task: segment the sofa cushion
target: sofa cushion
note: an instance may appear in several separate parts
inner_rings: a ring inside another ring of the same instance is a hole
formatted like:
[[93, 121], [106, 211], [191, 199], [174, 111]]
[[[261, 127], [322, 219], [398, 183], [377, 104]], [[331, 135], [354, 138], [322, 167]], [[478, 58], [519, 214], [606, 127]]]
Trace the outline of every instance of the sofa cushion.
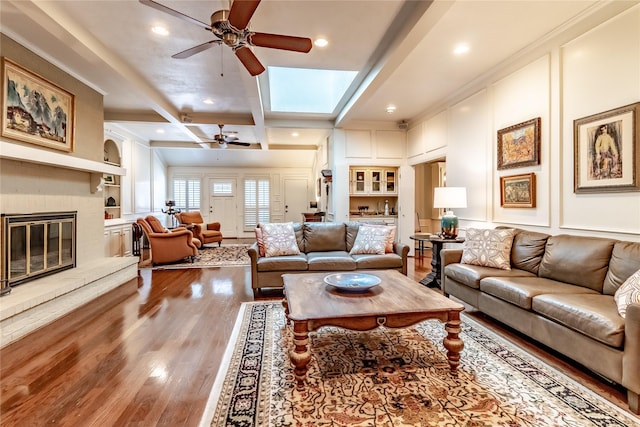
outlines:
[[352, 248], [355, 241], [360, 224], [359, 222], [354, 221], [346, 223], [346, 248], [347, 252], [350, 252]]
[[458, 263], [446, 265], [443, 271], [446, 277], [467, 286], [475, 289], [479, 289], [481, 280], [487, 277], [491, 277], [495, 276], [502, 277], [517, 277], [526, 276], [534, 277], [532, 273], [522, 270], [517, 269], [505, 270], [497, 269], [489, 267]]
[[351, 255], [355, 261], [358, 270], [363, 269], [393, 269], [402, 268], [402, 257], [394, 253], [390, 253], [379, 255], [371, 254], [363, 254]]
[[558, 235], [548, 237], [543, 257], [538, 272], [538, 276], [593, 289], [599, 292], [603, 292], [603, 284], [607, 271], [615, 240], [602, 238], [565, 235]]
[[599, 294], [548, 294], [537, 296], [533, 299], [532, 306], [533, 311], [598, 341], [613, 347], [622, 348], [624, 341], [624, 319], [619, 316], [613, 296]]
[[258, 226], [259, 227], [255, 227], [254, 232], [255, 232], [256, 240], [257, 243], [260, 256], [263, 257], [265, 256], [265, 250], [264, 241], [262, 233], [262, 229]]
[[344, 223], [329, 223], [312, 222], [308, 223], [303, 223], [304, 252], [308, 253], [312, 252], [333, 251], [346, 251], [346, 232]]
[[609, 261], [609, 267], [604, 282], [603, 293], [609, 295], [614, 295], [617, 289], [636, 271], [640, 269], [640, 242], [631, 242], [617, 241], [614, 246], [611, 257]]
[[595, 290], [537, 277], [488, 277], [480, 280], [480, 290], [508, 302], [530, 311], [532, 307], [532, 299], [538, 295], [562, 293], [586, 293], [597, 294]]
[[514, 237], [511, 254], [511, 261], [512, 267], [527, 271], [537, 275], [540, 263], [544, 254], [546, 243], [549, 235], [542, 233], [522, 230], [518, 230]]
[[359, 227], [357, 236], [352, 248], [349, 253], [352, 255], [357, 254], [377, 254], [381, 255], [384, 254], [387, 243], [391, 230], [385, 227], [372, 226], [364, 224]]
[[390, 253], [394, 252], [394, 245], [397, 226], [393, 225], [371, 224], [366, 224], [367, 227], [377, 227], [382, 228], [388, 232], [385, 247], [385, 253]]
[[300, 252], [297, 242], [293, 225], [290, 221], [289, 223], [269, 223], [261, 225], [266, 257], [270, 257], [288, 255], [298, 255]]
[[276, 271], [305, 271], [308, 269], [307, 258], [305, 254], [301, 254], [297, 255], [292, 255], [269, 257], [261, 257], [257, 259], [257, 271], [261, 272]]
[[479, 229], [469, 228], [466, 232], [466, 237], [461, 262], [465, 264], [470, 264], [507, 270], [511, 270], [510, 259], [515, 229]]
[[617, 309], [621, 317], [625, 318], [626, 314], [627, 306], [631, 304], [640, 304], [640, 269], [630, 276], [616, 292], [614, 296], [614, 299], [616, 303]]
[[324, 252], [311, 252], [307, 254], [308, 266], [308, 270], [313, 271], [351, 271], [356, 269], [356, 261], [345, 251], [328, 251]]

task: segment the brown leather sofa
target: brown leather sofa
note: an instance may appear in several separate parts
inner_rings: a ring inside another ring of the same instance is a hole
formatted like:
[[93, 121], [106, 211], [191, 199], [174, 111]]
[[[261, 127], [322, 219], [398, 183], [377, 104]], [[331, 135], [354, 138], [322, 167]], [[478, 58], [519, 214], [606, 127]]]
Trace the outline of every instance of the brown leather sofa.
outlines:
[[170, 231], [164, 228], [156, 218], [152, 216], [144, 218], [137, 218], [136, 223], [140, 225], [146, 235], [150, 245], [151, 251], [151, 258], [152, 264], [163, 264], [181, 261], [188, 257], [193, 261], [194, 257], [198, 254], [199, 241], [193, 238], [193, 234], [185, 228], [180, 228]]
[[300, 254], [270, 257], [261, 256], [257, 241], [248, 250], [251, 262], [251, 280], [254, 296], [258, 296], [262, 288], [282, 288], [283, 284], [281, 276], [286, 273], [329, 271], [351, 271], [373, 269], [395, 269], [406, 275], [409, 246], [398, 242], [393, 244], [393, 253], [385, 253], [384, 255], [360, 254], [349, 255], [354, 244], [360, 223], [354, 222], [342, 223], [307, 222], [303, 223], [294, 223], [294, 229]]
[[562, 235], [553, 236], [529, 231], [517, 230], [511, 250], [511, 271], [460, 263], [463, 249], [446, 249], [441, 252], [442, 270], [442, 288], [445, 294], [453, 296], [477, 308], [486, 314], [576, 361], [585, 367], [627, 388], [629, 409], [637, 414], [639, 410], [638, 397], [640, 390], [640, 304], [632, 304], [627, 309], [625, 319], [619, 315], [614, 297], [615, 292], [640, 266], [640, 243], [628, 242], [602, 238]]
[[193, 211], [191, 212], [182, 212], [175, 215], [181, 226], [185, 227], [193, 232], [194, 237], [198, 239], [203, 244], [213, 243], [217, 242], [220, 247], [223, 239], [223, 236], [220, 230], [222, 225], [218, 222], [216, 222], [205, 224], [204, 220], [199, 211]]

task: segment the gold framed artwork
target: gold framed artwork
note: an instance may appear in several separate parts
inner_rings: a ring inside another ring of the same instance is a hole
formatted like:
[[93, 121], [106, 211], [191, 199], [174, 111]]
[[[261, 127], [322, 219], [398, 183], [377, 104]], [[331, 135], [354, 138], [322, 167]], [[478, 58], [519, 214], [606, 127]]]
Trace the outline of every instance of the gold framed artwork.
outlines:
[[501, 207], [508, 208], [534, 208], [536, 205], [536, 186], [535, 173], [522, 174], [509, 176], [504, 176], [500, 177], [500, 201]]
[[497, 133], [497, 168], [499, 170], [536, 165], [540, 164], [540, 133], [541, 119], [540, 117], [499, 130]]
[[75, 96], [51, 82], [25, 69], [7, 58], [2, 58], [2, 73], [4, 86], [2, 104], [2, 136], [20, 141], [68, 152], [74, 151], [75, 105]]
[[638, 120], [640, 102], [593, 115], [574, 120], [574, 193], [595, 193], [640, 191], [638, 176], [640, 169], [640, 150], [637, 145], [640, 138], [640, 124]]

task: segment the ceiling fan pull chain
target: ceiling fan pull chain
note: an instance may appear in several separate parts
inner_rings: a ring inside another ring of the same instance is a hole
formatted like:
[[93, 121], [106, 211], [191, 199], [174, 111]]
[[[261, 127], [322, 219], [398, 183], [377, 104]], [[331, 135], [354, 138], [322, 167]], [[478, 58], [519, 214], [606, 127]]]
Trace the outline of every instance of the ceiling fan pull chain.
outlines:
[[221, 60], [221, 74], [220, 72], [221, 77], [224, 77], [223, 68], [224, 64], [223, 62], [223, 58], [224, 58], [222, 45], [219, 46], [221, 46], [220, 50]]

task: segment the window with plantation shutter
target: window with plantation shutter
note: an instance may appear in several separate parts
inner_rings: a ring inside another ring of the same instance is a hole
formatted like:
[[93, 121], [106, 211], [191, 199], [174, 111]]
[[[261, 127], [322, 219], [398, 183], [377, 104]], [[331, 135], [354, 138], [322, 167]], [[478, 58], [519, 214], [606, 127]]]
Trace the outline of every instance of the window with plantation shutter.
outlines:
[[183, 211], [196, 211], [200, 210], [201, 191], [200, 190], [200, 179], [176, 178], [173, 181], [173, 199], [175, 203], [175, 207]]
[[245, 178], [244, 183], [244, 231], [252, 231], [256, 227], [258, 223], [266, 223], [270, 222], [269, 194], [270, 186], [268, 177], [263, 178]]

